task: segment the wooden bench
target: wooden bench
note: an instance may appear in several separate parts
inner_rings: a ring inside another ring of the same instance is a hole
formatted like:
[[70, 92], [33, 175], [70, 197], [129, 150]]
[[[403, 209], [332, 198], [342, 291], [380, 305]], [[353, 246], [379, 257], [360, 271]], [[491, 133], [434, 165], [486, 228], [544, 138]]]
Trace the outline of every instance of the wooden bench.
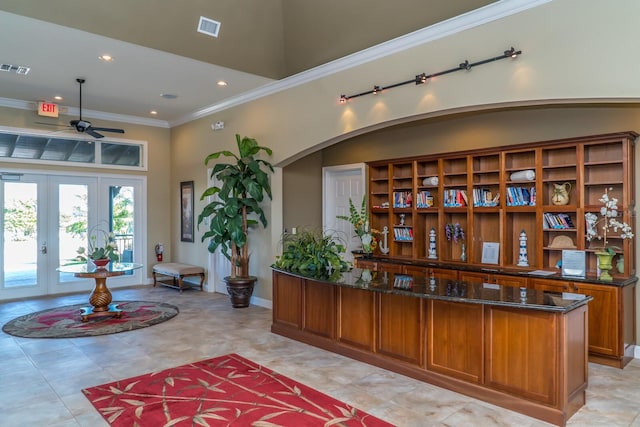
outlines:
[[[203, 290], [204, 278], [205, 276], [203, 267], [180, 263], [161, 263], [155, 265], [153, 268], [153, 284], [154, 288], [159, 282], [162, 285], [178, 289], [179, 289], [181, 293], [184, 288], [197, 287], [198, 285], [183, 281], [184, 277], [200, 276], [200, 282], [199, 286], [201, 291]], [[169, 280], [163, 279], [162, 277], [158, 280], [158, 276], [166, 276], [172, 278]]]

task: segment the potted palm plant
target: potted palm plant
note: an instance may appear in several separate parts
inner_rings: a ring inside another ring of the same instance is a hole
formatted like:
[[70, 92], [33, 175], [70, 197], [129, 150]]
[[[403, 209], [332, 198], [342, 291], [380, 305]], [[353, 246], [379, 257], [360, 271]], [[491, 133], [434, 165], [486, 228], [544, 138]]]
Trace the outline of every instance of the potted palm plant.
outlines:
[[209, 196], [218, 196], [204, 207], [198, 218], [198, 226], [208, 218], [209, 228], [202, 237], [202, 241], [209, 239], [208, 249], [212, 254], [219, 248], [231, 263], [231, 275], [224, 278], [233, 307], [247, 307], [257, 278], [249, 274], [249, 228], [260, 225], [267, 227], [267, 220], [261, 204], [266, 196], [272, 198], [268, 172], [273, 172], [272, 163], [256, 157], [262, 152], [271, 155], [273, 150], [259, 145], [255, 139], [236, 135], [238, 154], [225, 150], [208, 155], [205, 160], [205, 166], [221, 157], [231, 157], [234, 161], [230, 163], [216, 163], [210, 175], [221, 183], [206, 189], [201, 196], [201, 201]]

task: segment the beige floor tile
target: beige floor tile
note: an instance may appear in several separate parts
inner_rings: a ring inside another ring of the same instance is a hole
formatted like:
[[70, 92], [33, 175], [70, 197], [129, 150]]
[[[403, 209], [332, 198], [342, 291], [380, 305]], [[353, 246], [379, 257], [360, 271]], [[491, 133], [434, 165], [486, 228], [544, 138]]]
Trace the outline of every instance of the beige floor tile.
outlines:
[[[162, 324], [130, 332], [96, 337], [58, 340], [17, 338], [0, 333], [0, 412], [4, 417], [0, 425], [10, 427], [41, 425], [57, 427], [99, 427], [108, 425], [81, 393], [79, 389], [230, 353], [237, 353], [280, 373], [402, 427], [452, 426], [512, 426], [541, 427], [550, 425], [538, 420], [335, 354], [284, 338], [270, 333], [271, 310], [253, 306], [246, 309], [231, 309], [227, 296], [190, 290], [180, 293], [170, 288], [146, 286], [113, 291], [114, 300], [162, 301], [179, 307], [181, 314]], [[640, 360], [634, 360], [623, 370], [591, 364], [587, 404], [569, 420], [568, 426], [623, 426], [640, 427]], [[86, 302], [87, 294], [37, 298], [0, 303], [0, 321], [5, 322], [23, 314], [52, 307]]]

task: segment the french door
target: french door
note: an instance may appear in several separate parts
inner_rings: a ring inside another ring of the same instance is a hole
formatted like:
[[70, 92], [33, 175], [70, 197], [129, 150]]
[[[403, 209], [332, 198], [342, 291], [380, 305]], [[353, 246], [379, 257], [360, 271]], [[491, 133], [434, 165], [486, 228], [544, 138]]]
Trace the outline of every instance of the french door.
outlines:
[[[96, 226], [115, 233], [122, 261], [130, 262], [142, 260], [143, 253], [137, 253], [136, 248], [142, 248], [142, 181], [138, 178], [115, 178], [92, 176], [73, 176], [5, 173], [0, 176], [0, 203], [2, 207], [3, 238], [0, 244], [0, 272], [0, 300], [79, 291], [92, 289], [93, 280], [75, 278], [72, 274], [60, 273], [56, 270], [60, 265], [78, 262], [76, 258], [78, 248], [87, 246], [87, 231]], [[110, 285], [142, 284], [142, 274], [139, 270], [130, 275], [110, 280]]]

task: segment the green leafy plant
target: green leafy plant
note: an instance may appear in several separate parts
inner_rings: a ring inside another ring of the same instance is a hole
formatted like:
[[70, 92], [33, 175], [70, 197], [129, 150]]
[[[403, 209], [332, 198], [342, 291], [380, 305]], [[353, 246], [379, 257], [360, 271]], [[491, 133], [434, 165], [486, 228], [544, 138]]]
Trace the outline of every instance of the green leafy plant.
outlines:
[[295, 234], [285, 234], [282, 240], [283, 248], [282, 254], [277, 257], [274, 265], [276, 268], [308, 274], [323, 275], [329, 275], [346, 271], [350, 268], [350, 264], [341, 258], [341, 254], [345, 252], [345, 246], [337, 242], [331, 237], [323, 233], [318, 229], [301, 229]]
[[368, 220], [368, 216], [366, 206], [366, 199], [363, 195], [360, 210], [355, 207], [351, 198], [349, 200], [349, 208], [350, 216], [343, 215], [339, 215], [335, 217], [338, 219], [342, 219], [347, 221], [351, 223], [357, 236], [361, 238], [365, 233], [370, 233], [371, 231], [369, 228]]
[[90, 229], [88, 237], [88, 244], [87, 248], [83, 247], [79, 247], [77, 251], [77, 260], [82, 261], [104, 259], [109, 259], [113, 262], [117, 262], [119, 259], [118, 249], [115, 240], [115, 236], [113, 232], [108, 232], [98, 224]]
[[205, 165], [221, 157], [231, 157], [234, 163], [216, 163], [210, 175], [220, 181], [221, 185], [207, 188], [202, 195], [200, 201], [209, 196], [218, 196], [211, 202], [206, 205], [198, 217], [198, 228], [207, 217], [210, 221], [209, 228], [202, 237], [202, 241], [209, 239], [208, 249], [212, 254], [219, 246], [223, 253], [231, 262], [231, 278], [249, 277], [249, 260], [248, 237], [249, 228], [262, 224], [265, 228], [268, 222], [260, 204], [267, 195], [270, 200], [272, 195], [267, 171], [273, 172], [273, 166], [267, 161], [256, 157], [261, 151], [272, 156], [272, 150], [266, 147], [259, 146], [255, 139], [246, 137], [242, 138], [236, 134], [238, 154], [225, 150], [208, 155], [205, 160]]

